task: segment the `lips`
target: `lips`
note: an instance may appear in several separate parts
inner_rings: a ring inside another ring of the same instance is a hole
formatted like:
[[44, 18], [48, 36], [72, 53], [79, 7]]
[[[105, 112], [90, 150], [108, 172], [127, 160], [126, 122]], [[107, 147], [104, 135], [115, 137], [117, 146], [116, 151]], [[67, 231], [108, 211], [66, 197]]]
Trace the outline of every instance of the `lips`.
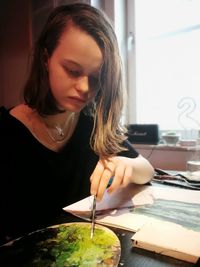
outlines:
[[75, 103], [80, 104], [84, 104], [88, 101], [84, 98], [73, 96], [74, 97], [69, 97], [69, 100]]

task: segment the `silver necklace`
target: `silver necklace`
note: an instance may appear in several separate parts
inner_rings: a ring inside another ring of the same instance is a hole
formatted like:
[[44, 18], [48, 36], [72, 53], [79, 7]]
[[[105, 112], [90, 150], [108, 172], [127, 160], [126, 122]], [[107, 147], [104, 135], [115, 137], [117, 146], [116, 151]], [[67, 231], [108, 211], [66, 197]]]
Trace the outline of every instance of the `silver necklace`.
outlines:
[[75, 113], [73, 113], [69, 115], [63, 127], [62, 127], [59, 125], [51, 126], [51, 127], [49, 126], [45, 123], [46, 128], [48, 136], [52, 139], [51, 140], [57, 143], [59, 143], [67, 140], [71, 135], [73, 131], [75, 123]]
[[66, 138], [67, 137], [63, 130], [57, 126], [54, 127], [56, 128], [48, 128], [47, 126], [47, 131], [48, 135], [51, 139], [52, 140], [55, 142], [60, 143], [58, 142], [63, 142]]

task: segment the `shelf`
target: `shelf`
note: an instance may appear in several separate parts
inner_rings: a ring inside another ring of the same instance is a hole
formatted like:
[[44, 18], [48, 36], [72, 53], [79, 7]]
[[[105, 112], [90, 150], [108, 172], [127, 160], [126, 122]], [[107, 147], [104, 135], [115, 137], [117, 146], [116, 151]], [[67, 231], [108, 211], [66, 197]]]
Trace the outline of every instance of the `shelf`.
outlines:
[[156, 145], [155, 143], [155, 145], [149, 144], [131, 144], [135, 147], [133, 148], [140, 149], [145, 149], [150, 150], [154, 149], [158, 150], [162, 150], [179, 151], [195, 151], [200, 150], [200, 146], [199, 145], [197, 146], [188, 146], [172, 145], [160, 144]]
[[169, 170], [186, 171], [187, 161], [192, 159], [197, 155], [196, 153], [198, 150], [200, 155], [200, 146], [187, 147], [178, 145], [173, 146], [161, 144], [156, 145], [142, 144], [132, 144], [135, 149], [143, 156], [150, 161], [154, 168], [159, 168]]

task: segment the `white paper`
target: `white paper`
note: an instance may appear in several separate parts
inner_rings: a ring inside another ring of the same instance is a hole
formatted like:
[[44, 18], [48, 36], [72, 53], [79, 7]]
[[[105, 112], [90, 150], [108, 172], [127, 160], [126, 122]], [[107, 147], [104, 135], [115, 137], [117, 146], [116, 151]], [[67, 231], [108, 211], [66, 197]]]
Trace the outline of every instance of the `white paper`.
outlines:
[[[200, 191], [160, 186], [138, 186], [131, 184], [126, 188], [119, 190], [111, 195], [106, 192], [102, 201], [97, 203], [97, 215], [96, 222], [105, 225], [126, 229], [134, 232], [133, 239], [134, 246], [143, 248], [184, 260], [195, 263], [200, 256]], [[78, 202], [64, 208], [64, 210], [84, 219], [89, 220], [91, 215], [92, 197], [88, 197]], [[103, 213], [98, 215], [99, 210]]]

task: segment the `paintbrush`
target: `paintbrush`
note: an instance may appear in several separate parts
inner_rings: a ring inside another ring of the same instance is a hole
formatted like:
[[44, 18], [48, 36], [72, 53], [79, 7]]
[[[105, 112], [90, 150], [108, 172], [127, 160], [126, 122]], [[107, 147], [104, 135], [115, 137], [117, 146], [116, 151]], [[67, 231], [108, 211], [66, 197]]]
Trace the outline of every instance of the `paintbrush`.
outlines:
[[96, 206], [96, 197], [94, 194], [93, 199], [92, 211], [91, 222], [91, 229], [90, 238], [92, 239], [94, 234], [95, 224], [95, 220]]

